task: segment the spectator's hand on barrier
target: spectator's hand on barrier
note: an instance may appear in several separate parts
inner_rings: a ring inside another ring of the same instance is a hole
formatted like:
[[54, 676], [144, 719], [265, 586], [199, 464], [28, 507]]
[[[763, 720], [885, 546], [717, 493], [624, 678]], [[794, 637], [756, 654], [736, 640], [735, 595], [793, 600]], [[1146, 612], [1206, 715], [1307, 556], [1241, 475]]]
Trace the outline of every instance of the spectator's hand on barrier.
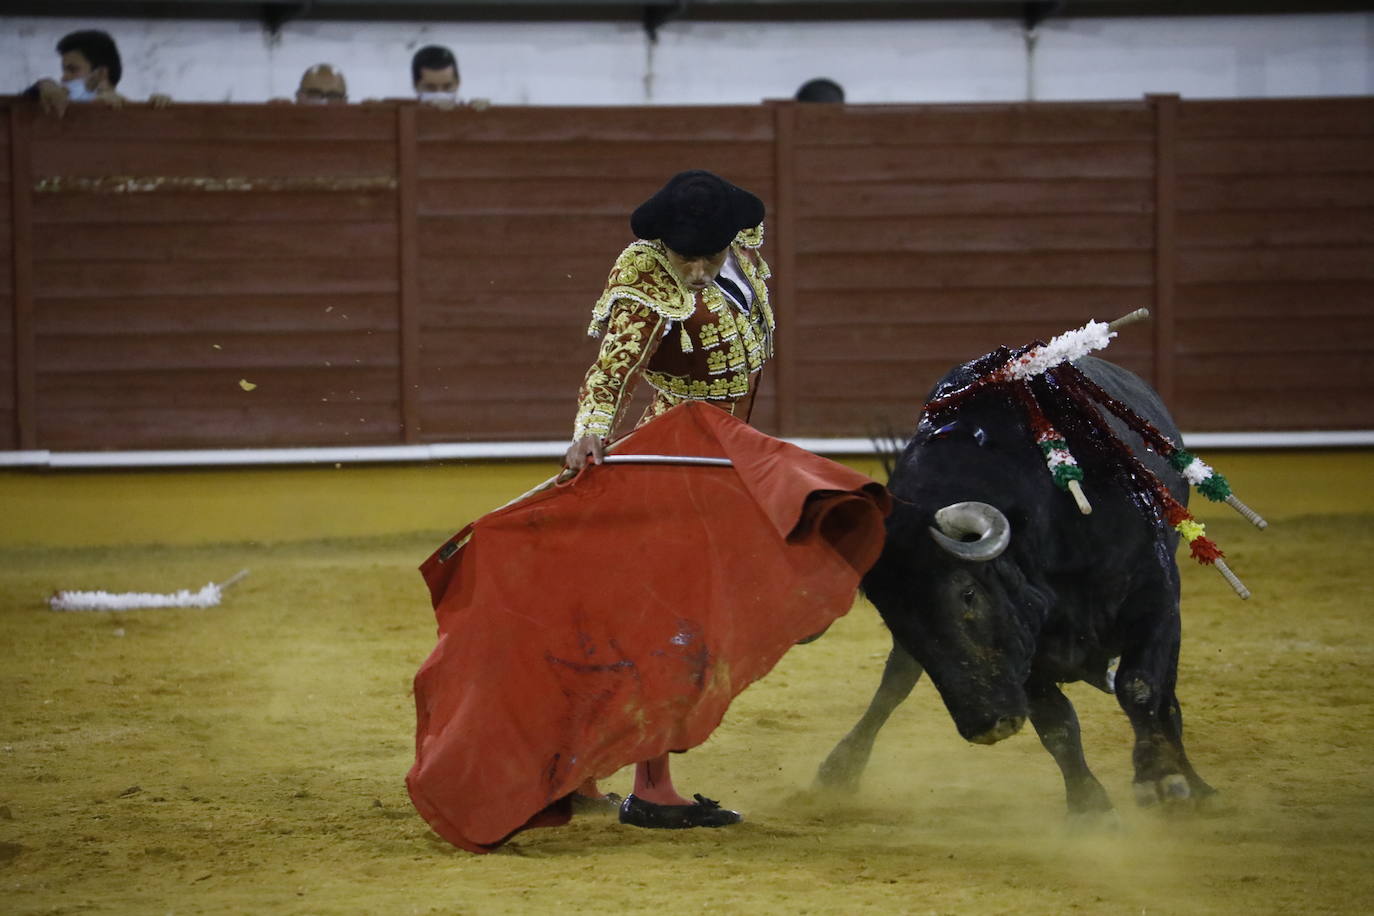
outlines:
[[574, 475], [584, 469], [588, 463], [598, 464], [602, 463], [604, 456], [604, 442], [601, 437], [594, 435], [588, 435], [575, 440], [570, 446], [565, 454], [564, 465], [567, 473], [560, 475], [561, 479]]
[[168, 95], [159, 93], [151, 94], [148, 100], [148, 104], [155, 109], [162, 109], [166, 108], [172, 104], [172, 98]]
[[95, 102], [111, 108], [123, 108], [127, 100], [112, 89], [104, 89], [97, 93], [94, 100]]
[[70, 102], [68, 90], [53, 80], [45, 79], [37, 82], [38, 98], [42, 112], [59, 117], [63, 117]]
[[491, 103], [489, 99], [481, 98], [474, 98], [468, 102], [468, 107], [475, 111], [484, 111], [491, 107]]

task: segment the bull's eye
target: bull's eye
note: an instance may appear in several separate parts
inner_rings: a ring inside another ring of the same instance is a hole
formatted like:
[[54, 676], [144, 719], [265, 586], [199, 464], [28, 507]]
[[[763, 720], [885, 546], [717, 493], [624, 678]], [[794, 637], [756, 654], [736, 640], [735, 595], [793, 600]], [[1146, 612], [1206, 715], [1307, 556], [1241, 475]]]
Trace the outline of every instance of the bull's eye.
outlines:
[[972, 587], [970, 587], [963, 590], [961, 594], [961, 598], [963, 602], [967, 607], [971, 607], [973, 604], [976, 596], [975, 591]]

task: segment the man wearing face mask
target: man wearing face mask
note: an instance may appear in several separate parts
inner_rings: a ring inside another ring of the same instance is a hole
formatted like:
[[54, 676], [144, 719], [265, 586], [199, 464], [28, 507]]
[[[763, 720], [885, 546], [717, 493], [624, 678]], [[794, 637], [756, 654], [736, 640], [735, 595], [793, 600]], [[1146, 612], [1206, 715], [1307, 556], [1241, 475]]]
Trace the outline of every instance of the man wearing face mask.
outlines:
[[306, 70], [301, 79], [295, 98], [297, 104], [319, 105], [344, 104], [348, 102], [347, 88], [343, 73], [327, 63], [320, 63]]
[[[95, 103], [117, 108], [129, 101], [115, 90], [122, 76], [122, 63], [116, 44], [108, 33], [96, 30], [85, 30], [68, 34], [59, 41], [56, 48], [61, 60], [62, 80], [60, 84], [52, 79], [41, 79], [24, 93], [25, 97], [38, 100], [44, 112], [62, 117], [69, 103]], [[163, 107], [171, 101], [166, 95], [153, 95], [149, 100], [154, 107]]]
[[56, 49], [61, 58], [62, 76], [61, 83], [48, 79], [42, 79], [25, 93], [28, 97], [37, 99], [45, 112], [61, 116], [70, 102], [83, 103], [94, 102], [114, 107], [121, 107], [126, 100], [114, 90], [122, 75], [122, 66], [119, 53], [114, 41], [109, 34], [102, 31], [88, 30], [70, 33], [60, 40]]
[[454, 108], [458, 103], [458, 93], [460, 78], [456, 59], [451, 50], [443, 46], [431, 45], [419, 49], [412, 58], [412, 70], [413, 84], [417, 99], [422, 103], [444, 108]]

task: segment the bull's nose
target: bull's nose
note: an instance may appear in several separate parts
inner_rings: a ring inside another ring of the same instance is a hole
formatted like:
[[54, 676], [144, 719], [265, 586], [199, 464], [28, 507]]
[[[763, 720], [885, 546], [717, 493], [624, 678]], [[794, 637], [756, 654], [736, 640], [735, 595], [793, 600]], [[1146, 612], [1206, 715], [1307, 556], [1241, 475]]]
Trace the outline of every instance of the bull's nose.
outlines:
[[974, 743], [989, 745], [994, 744], [1015, 734], [1021, 729], [1025, 721], [1025, 716], [1003, 716], [996, 721], [992, 728], [969, 739]]

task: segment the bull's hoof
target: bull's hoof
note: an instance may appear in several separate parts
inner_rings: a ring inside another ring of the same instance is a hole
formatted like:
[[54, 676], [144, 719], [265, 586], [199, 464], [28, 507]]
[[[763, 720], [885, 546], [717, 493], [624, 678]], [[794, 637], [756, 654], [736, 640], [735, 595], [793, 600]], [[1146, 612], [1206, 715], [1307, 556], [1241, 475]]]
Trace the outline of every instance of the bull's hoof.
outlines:
[[1070, 818], [1077, 816], [1088, 818], [1109, 815], [1115, 818], [1115, 809], [1107, 792], [1095, 778], [1090, 775], [1075, 781], [1066, 787], [1066, 802]]
[[1190, 783], [1192, 797], [1199, 802], [1203, 802], [1216, 798], [1221, 794], [1214, 788], [1200, 778], [1195, 777]]
[[813, 785], [813, 789], [846, 794], [856, 794], [860, 787], [860, 779], [856, 774], [829, 770], [822, 766], [818, 771]]
[[1151, 807], [1158, 803], [1171, 807], [1186, 803], [1192, 799], [1193, 794], [1186, 777], [1181, 774], [1169, 774], [1157, 780], [1134, 782], [1133, 788], [1137, 804], [1141, 807]]
[[861, 776], [867, 762], [867, 754], [861, 759], [856, 760], [856, 754], [849, 752], [842, 743], [834, 749], [818, 768], [814, 784], [816, 788], [847, 793], [856, 793], [859, 789]]
[[1238, 813], [1235, 798], [1223, 794], [1204, 784], [1201, 792], [1196, 785], [1193, 789], [1193, 805], [1197, 814], [1204, 817], [1224, 817]]

